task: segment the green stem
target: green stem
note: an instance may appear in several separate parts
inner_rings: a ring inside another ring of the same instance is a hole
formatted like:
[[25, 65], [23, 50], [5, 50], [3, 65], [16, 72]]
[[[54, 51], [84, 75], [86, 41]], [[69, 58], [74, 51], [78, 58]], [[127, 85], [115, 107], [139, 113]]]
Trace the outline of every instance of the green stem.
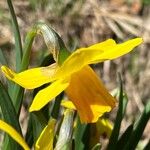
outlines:
[[60, 95], [56, 97], [55, 101], [51, 115], [53, 118], [58, 119], [60, 108], [61, 101], [63, 96], [63, 93], [60, 94]]
[[20, 69], [21, 62], [22, 58], [22, 49], [21, 38], [18, 24], [14, 9], [12, 4], [11, 0], [7, 0], [8, 6], [11, 14], [13, 27], [15, 39], [15, 43], [16, 55], [16, 70], [19, 71]]
[[[20, 71], [22, 71], [28, 68], [30, 58], [30, 54], [33, 41], [36, 34], [34, 27], [29, 33], [28, 31], [28, 33], [25, 40], [24, 48], [23, 53], [24, 51], [21, 65]], [[20, 111], [22, 103], [24, 91], [24, 89], [18, 85], [14, 85], [11, 97], [12, 97], [13, 102], [16, 109], [16, 111], [18, 114], [19, 116], [20, 112]]]
[[[27, 35], [26, 37], [24, 46], [23, 51], [23, 56], [21, 64], [20, 71], [26, 70], [28, 68], [30, 57], [31, 50], [32, 44], [34, 39], [37, 34], [42, 34], [42, 35], [44, 38], [46, 44], [48, 48], [53, 55], [53, 58], [59, 61], [59, 56], [61, 59], [60, 54], [64, 60], [65, 59], [66, 59], [70, 53], [65, 47], [65, 46], [62, 40], [58, 34], [51, 28], [46, 25], [47, 24], [41, 23], [37, 23], [31, 30]], [[12, 92], [11, 96], [15, 107], [16, 108], [16, 112], [19, 114], [22, 102], [23, 96], [24, 91], [23, 88], [17, 85], [15, 85]]]

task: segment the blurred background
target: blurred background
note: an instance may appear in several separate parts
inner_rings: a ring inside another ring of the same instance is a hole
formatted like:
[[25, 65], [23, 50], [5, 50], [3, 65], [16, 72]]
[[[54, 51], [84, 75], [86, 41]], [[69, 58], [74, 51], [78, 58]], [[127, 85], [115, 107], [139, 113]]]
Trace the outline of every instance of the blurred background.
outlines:
[[[116, 60], [103, 62], [94, 66], [98, 74], [102, 79], [106, 86], [110, 91], [114, 91], [118, 87], [117, 78], [117, 74], [119, 71], [122, 75], [124, 83], [124, 87], [129, 99], [126, 116], [122, 125], [122, 131], [133, 121], [136, 120], [136, 116], [142, 111], [146, 102], [150, 100], [150, 85], [149, 87], [150, 79], [150, 0], [52, 0], [13, 0], [13, 3], [17, 17], [20, 29], [23, 44], [26, 34], [37, 21], [42, 21], [53, 27], [61, 36], [69, 49], [74, 50], [79, 47], [84, 47], [100, 42], [109, 38], [115, 39], [117, 43], [136, 37], [141, 37], [144, 39], [144, 43], [129, 54]], [[0, 0], [0, 49], [4, 52], [9, 64], [12, 69], [15, 65], [14, 42], [13, 32], [12, 32], [10, 15], [6, 1]], [[41, 63], [41, 58], [48, 53], [44, 41], [39, 35], [35, 40], [34, 44], [32, 47], [32, 54], [30, 63], [30, 67], [37, 66]], [[150, 138], [150, 124], [149, 122], [143, 136], [143, 143]], [[111, 117], [116, 116], [115, 110]], [[22, 118], [27, 117], [24, 112]]]

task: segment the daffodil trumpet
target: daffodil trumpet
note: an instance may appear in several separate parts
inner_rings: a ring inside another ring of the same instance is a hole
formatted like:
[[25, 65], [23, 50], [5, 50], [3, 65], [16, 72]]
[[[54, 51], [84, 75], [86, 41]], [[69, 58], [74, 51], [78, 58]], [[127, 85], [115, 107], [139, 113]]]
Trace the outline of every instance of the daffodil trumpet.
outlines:
[[72, 101], [76, 108], [79, 114], [81, 121], [85, 123], [89, 123], [96, 122], [104, 113], [109, 111], [116, 106], [116, 100], [110, 95], [108, 91], [104, 86], [102, 82], [95, 73], [89, 65], [89, 64], [93, 64], [103, 62], [107, 60], [111, 60], [119, 57], [126, 54], [132, 50], [137, 46], [142, 43], [142, 38], [135, 38], [120, 44], [116, 44], [115, 40], [109, 39], [100, 43], [91, 46], [86, 48], [82, 48], [78, 49], [69, 55], [60, 66], [57, 62], [46, 67], [40, 67], [31, 69], [18, 73], [16, 73], [7, 67], [3, 65], [1, 68], [6, 77], [11, 80], [23, 87], [27, 89], [33, 89], [47, 83], [51, 83], [50, 85], [38, 92], [33, 101], [31, 105], [29, 110], [30, 112], [39, 110], [52, 100], [64, 90], [68, 96], [68, 98]]

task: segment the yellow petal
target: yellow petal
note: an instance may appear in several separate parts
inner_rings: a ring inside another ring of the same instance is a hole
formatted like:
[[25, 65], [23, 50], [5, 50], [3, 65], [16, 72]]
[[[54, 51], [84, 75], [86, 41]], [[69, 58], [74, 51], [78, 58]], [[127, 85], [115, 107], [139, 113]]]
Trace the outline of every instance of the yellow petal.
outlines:
[[54, 133], [56, 120], [53, 119], [49, 121], [48, 125], [44, 128], [37, 141], [35, 145], [35, 150], [53, 150], [53, 147]]
[[[91, 46], [87, 47], [87, 49], [98, 49], [105, 50], [106, 47], [111, 47], [116, 45], [116, 43], [113, 39], [109, 39], [105, 41], [100, 43], [95, 44]], [[80, 49], [79, 48], [79, 50], [80, 50]]]
[[72, 53], [58, 70], [56, 73], [55, 77], [58, 78], [63, 77], [78, 71], [86, 65], [94, 63], [102, 62], [106, 60], [109, 60], [117, 58], [129, 52], [135, 47], [140, 44], [141, 44], [142, 40], [141, 38], [135, 38], [137, 39], [130, 40], [121, 44], [117, 44], [112, 40], [108, 40], [93, 46], [91, 46], [87, 48], [83, 48], [79, 49]]
[[62, 100], [61, 105], [62, 106], [66, 107], [67, 108], [76, 110], [76, 107], [75, 106], [71, 101], [67, 100]]
[[[83, 66], [88, 64], [87, 61], [89, 62], [89, 60], [90, 60], [97, 55], [101, 54], [106, 48], [111, 47], [116, 45], [115, 41], [111, 39], [107, 40], [103, 42], [93, 45], [87, 48], [82, 48], [78, 49], [70, 55], [60, 68], [58, 70], [56, 73], [55, 77], [58, 78], [66, 76], [81, 69]], [[92, 48], [92, 52], [91, 50]]]
[[64, 80], [65, 79], [62, 79], [58, 80], [54, 82], [50, 85], [42, 90], [39, 91], [35, 97], [32, 103], [29, 111], [32, 112], [30, 111], [35, 111], [39, 110], [43, 107], [49, 102], [52, 100], [58, 95], [65, 89], [66, 89], [69, 84], [69, 80], [68, 79]]
[[21, 135], [12, 127], [6, 123], [4, 121], [0, 120], [0, 129], [4, 131], [8, 134], [18, 143], [25, 149], [23, 150], [30, 150], [30, 149], [26, 143]]
[[53, 74], [55, 73], [56, 65], [57, 64], [53, 64], [47, 67], [42, 67], [30, 69], [22, 72], [18, 73], [13, 72], [13, 71], [5, 66], [3, 66], [1, 67], [2, 71], [8, 79], [12, 80], [13, 81], [23, 87], [29, 89], [33, 89], [40, 86], [44, 84], [52, 81], [53, 79]]
[[96, 125], [98, 134], [101, 135], [107, 135], [105, 136], [110, 137], [113, 127], [111, 123], [108, 119], [104, 118], [100, 118], [97, 122]]
[[143, 42], [142, 38], [135, 38], [137, 39], [133, 39], [120, 44], [118, 44], [115, 46], [105, 51], [103, 51], [105, 52], [100, 55], [102, 56], [95, 56], [95, 58], [94, 58], [95, 60], [91, 60], [90, 64], [91, 63], [95, 63], [100, 62], [107, 60], [111, 60], [119, 57], [124, 55], [128, 53], [132, 50], [137, 46]]
[[81, 121], [86, 123], [95, 122], [97, 121], [99, 117], [103, 115], [105, 112], [109, 112], [114, 106], [115, 108], [116, 101], [108, 92], [102, 83], [98, 78], [92, 69], [88, 66], [86, 66], [79, 71], [75, 73], [71, 76], [71, 80], [69, 85], [67, 89], [66, 88], [66, 92], [69, 98], [73, 103], [77, 109], [78, 112], [80, 116]]

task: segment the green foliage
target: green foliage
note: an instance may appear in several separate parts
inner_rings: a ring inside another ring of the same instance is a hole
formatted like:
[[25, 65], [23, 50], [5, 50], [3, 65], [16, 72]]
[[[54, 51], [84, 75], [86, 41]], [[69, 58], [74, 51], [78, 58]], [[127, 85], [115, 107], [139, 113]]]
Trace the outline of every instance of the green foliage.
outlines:
[[[120, 88], [119, 105], [118, 111], [117, 114], [116, 119], [112, 133], [111, 138], [110, 136], [109, 143], [107, 149], [109, 150], [109, 149], [113, 150], [120, 149], [120, 148], [124, 150], [131, 150], [136, 149], [136, 147], [140, 140], [143, 134], [145, 128], [150, 118], [150, 102], [148, 102], [143, 111], [141, 115], [135, 123], [130, 125], [124, 132], [120, 138], [118, 138], [119, 134], [120, 127], [121, 123], [121, 121], [123, 118], [125, 111], [127, 103], [126, 96], [123, 96], [122, 87], [122, 82], [120, 79], [120, 84], [121, 84]], [[149, 147], [149, 142], [146, 147], [145, 148]], [[123, 102], [124, 100], [126, 101], [125, 103]]]
[[150, 0], [143, 0], [143, 3], [146, 5], [150, 5]]
[[121, 123], [125, 113], [127, 104], [127, 98], [128, 97], [124, 96], [123, 91], [123, 87], [120, 75], [119, 77], [120, 85], [119, 101], [119, 106], [117, 114], [116, 119], [114, 126], [109, 142], [107, 149], [109, 150], [112, 149], [110, 150], [116, 149], [117, 143], [118, 138], [121, 125]]

